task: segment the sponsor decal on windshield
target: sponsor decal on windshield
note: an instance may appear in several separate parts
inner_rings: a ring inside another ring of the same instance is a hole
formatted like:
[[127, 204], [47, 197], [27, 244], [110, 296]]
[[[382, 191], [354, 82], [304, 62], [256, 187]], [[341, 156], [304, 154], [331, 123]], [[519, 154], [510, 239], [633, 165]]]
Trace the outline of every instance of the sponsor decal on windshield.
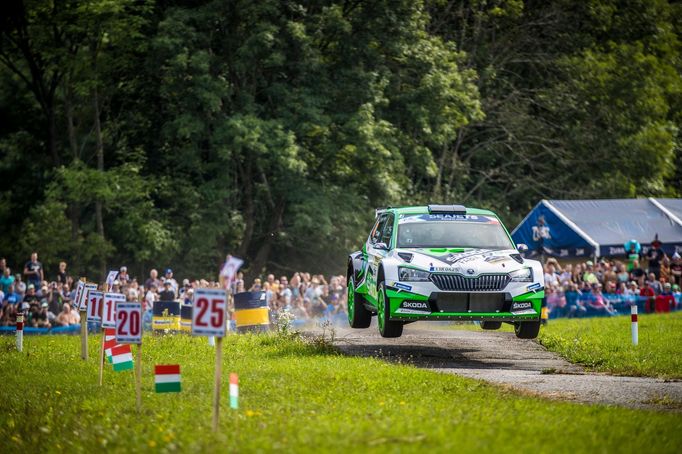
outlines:
[[499, 221], [494, 217], [479, 215], [464, 215], [442, 214], [401, 214], [399, 216], [398, 223], [413, 222], [444, 221], [456, 221], [473, 222], [493, 224], [499, 224]]

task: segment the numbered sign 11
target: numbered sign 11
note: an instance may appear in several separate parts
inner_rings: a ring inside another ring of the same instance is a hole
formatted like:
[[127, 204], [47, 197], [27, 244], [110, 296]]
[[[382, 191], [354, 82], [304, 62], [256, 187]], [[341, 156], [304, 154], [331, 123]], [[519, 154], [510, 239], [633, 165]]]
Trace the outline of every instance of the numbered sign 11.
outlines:
[[226, 329], [226, 321], [227, 307], [225, 291], [221, 289], [217, 289], [197, 288], [194, 293], [192, 315], [192, 334], [200, 336], [213, 336], [224, 337]]
[[116, 325], [115, 329], [116, 331], [115, 338], [118, 343], [125, 344], [141, 344], [142, 332], [142, 307], [141, 303], [133, 302], [121, 302], [116, 305]]
[[78, 307], [80, 311], [84, 311], [87, 309], [88, 301], [88, 296], [89, 292], [97, 290], [97, 284], [91, 283], [85, 283], [83, 290], [80, 295], [80, 297], [77, 301]]
[[115, 293], [105, 293], [103, 298], [102, 319], [102, 328], [116, 328], [116, 303], [125, 303], [125, 297], [123, 294]]
[[88, 292], [87, 315], [87, 322], [100, 322], [101, 318], [103, 299], [104, 293], [96, 290], [92, 290]]
[[82, 281], [78, 281], [77, 284], [75, 297], [72, 304], [71, 305], [73, 308], [78, 309], [78, 306], [81, 300], [81, 297], [85, 288], [85, 283]]

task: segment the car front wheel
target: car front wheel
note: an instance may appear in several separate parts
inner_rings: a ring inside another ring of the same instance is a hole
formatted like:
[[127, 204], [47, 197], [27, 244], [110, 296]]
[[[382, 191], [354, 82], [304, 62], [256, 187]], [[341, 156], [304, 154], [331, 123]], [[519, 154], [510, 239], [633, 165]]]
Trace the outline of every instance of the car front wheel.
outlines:
[[352, 276], [349, 280], [348, 287], [347, 311], [349, 324], [353, 328], [369, 328], [371, 321], [371, 313], [366, 308], [364, 304], [364, 296], [354, 291], [355, 287], [354, 279]]
[[525, 339], [534, 339], [538, 336], [540, 328], [540, 321], [521, 322], [514, 323], [515, 333], [518, 338]]
[[389, 338], [394, 338], [402, 336], [403, 324], [404, 323], [390, 320], [390, 301], [386, 294], [384, 281], [379, 284], [377, 303], [377, 319], [380, 333], [382, 337]]

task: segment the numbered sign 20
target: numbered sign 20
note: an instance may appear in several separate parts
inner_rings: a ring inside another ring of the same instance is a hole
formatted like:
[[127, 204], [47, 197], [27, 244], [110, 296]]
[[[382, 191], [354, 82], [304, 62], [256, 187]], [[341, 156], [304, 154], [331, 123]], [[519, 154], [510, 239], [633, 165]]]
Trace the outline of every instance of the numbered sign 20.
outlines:
[[118, 343], [127, 344], [141, 344], [142, 332], [142, 307], [140, 303], [132, 302], [124, 302], [116, 304], [116, 333], [115, 338]]
[[103, 297], [104, 296], [103, 292], [92, 290], [88, 292], [87, 300], [88, 298], [87, 309], [87, 322], [100, 322], [101, 318], [102, 307]]
[[194, 292], [192, 315], [192, 335], [224, 337], [226, 329], [226, 323], [227, 307], [225, 291], [220, 289], [213, 289], [199, 288]]
[[87, 309], [88, 301], [87, 297], [89, 292], [97, 290], [97, 284], [91, 283], [85, 283], [83, 290], [80, 295], [80, 297], [77, 301], [78, 307], [80, 311], [84, 311]]
[[116, 312], [116, 303], [125, 303], [125, 297], [123, 294], [115, 293], [105, 293], [103, 301], [102, 318], [102, 328], [116, 328], [116, 320], [115, 316]]

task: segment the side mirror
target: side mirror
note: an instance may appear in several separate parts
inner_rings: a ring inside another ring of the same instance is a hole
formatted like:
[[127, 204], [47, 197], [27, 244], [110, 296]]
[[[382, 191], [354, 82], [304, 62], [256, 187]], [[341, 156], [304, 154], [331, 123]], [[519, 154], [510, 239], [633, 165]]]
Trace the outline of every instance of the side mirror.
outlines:
[[517, 250], [521, 253], [527, 252], [528, 250], [528, 246], [525, 244], [521, 243], [517, 245]]
[[375, 250], [376, 249], [381, 250], [388, 250], [389, 248], [387, 244], [382, 242], [379, 242], [374, 245]]

